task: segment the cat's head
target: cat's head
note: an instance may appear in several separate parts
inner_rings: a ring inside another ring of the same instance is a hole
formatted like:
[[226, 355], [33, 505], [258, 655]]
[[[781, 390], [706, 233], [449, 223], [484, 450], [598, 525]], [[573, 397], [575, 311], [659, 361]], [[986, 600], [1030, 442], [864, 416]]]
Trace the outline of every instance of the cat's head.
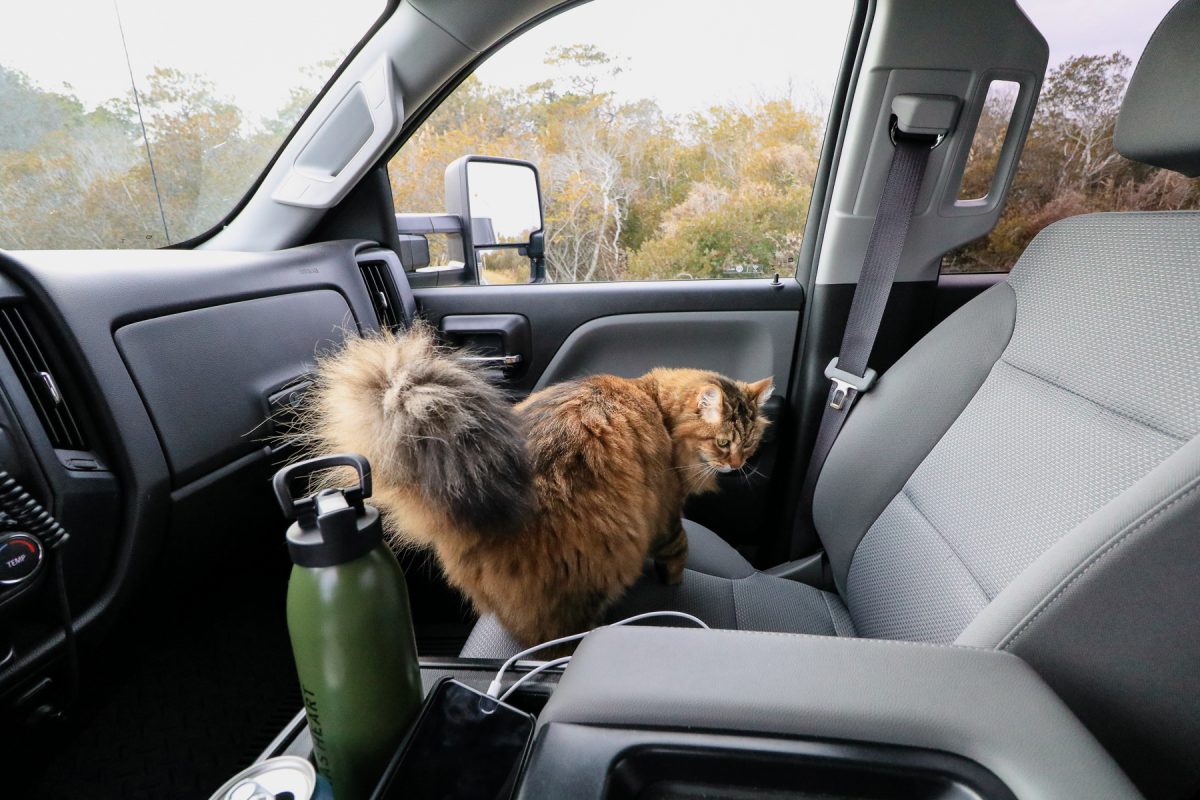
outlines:
[[741, 469], [757, 450], [769, 422], [762, 412], [763, 407], [774, 391], [773, 378], [767, 378], [751, 383], [744, 383], [714, 375], [712, 380], [702, 384], [694, 397], [694, 410], [698, 424], [690, 426], [700, 462], [720, 472], [728, 472]]

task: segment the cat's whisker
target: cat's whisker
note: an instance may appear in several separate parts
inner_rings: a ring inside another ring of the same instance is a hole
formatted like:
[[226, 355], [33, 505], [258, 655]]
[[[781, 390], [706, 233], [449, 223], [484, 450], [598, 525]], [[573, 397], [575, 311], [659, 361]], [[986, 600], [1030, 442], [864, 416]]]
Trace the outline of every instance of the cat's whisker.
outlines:
[[743, 466], [738, 468], [738, 473], [742, 476], [745, 481], [748, 488], [751, 487], [750, 477], [746, 471], [745, 463]]
[[704, 471], [690, 478], [687, 487], [688, 494], [699, 486], [702, 481], [709, 476], [716, 473], [716, 469], [711, 465], [703, 463]]

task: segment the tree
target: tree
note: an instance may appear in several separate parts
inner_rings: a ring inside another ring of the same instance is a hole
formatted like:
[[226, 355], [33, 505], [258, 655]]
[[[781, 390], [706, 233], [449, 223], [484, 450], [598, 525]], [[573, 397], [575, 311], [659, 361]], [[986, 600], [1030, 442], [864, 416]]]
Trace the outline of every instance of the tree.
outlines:
[[1093, 185], [1119, 158], [1112, 143], [1117, 115], [1132, 64], [1129, 58], [1119, 51], [1106, 56], [1078, 56], [1070, 58], [1050, 71], [1038, 108], [1034, 140], [1039, 145], [1056, 149], [1060, 155], [1057, 165], [1056, 195], [1070, 190], [1081, 191]]
[[[593, 46], [575, 45], [553, 49], [546, 58], [547, 78], [519, 92], [484, 85], [473, 77], [460, 86], [401, 150], [390, 166], [393, 196], [399, 211], [431, 211], [442, 207], [443, 170], [454, 158], [470, 153], [517, 157], [537, 162], [542, 177], [547, 237], [547, 273], [550, 280], [566, 282], [636, 278], [716, 277], [764, 275], [772, 271], [793, 272], [819, 148], [820, 118], [784, 99], [715, 108], [686, 119], [671, 119], [650, 99], [623, 101], [604, 87], [622, 68], [617, 61]], [[486, 268], [490, 282], [510, 273], [524, 281], [525, 270], [498, 266], [494, 255]]]
[[594, 45], [588, 44], [552, 47], [543, 63], [560, 74], [529, 88], [534, 91], [540, 90], [543, 94], [543, 103], [548, 105], [564, 100], [575, 102], [584, 102], [601, 94], [598, 89], [602, 82], [621, 73], [623, 69], [616, 60]]
[[[1010, 269], [1037, 233], [1052, 223], [1069, 216], [1098, 211], [1161, 210], [1200, 207], [1200, 185], [1177, 174], [1136, 164], [1119, 156], [1112, 142], [1116, 121], [1131, 66], [1131, 60], [1119, 52], [1071, 57], [1049, 71], [1003, 214], [991, 234], [947, 256], [942, 269], [952, 272], [1003, 271]], [[995, 109], [985, 109], [964, 179], [964, 187], [982, 195], [990, 184], [995, 162], [988, 154], [998, 154], [1008, 122], [999, 123]]]
[[[784, 97], [721, 105], [683, 117], [668, 116], [652, 99], [622, 99], [609, 88], [624, 66], [592, 45], [573, 45], [549, 51], [545, 79], [519, 90], [490, 86], [471, 76], [433, 112], [388, 165], [394, 202], [398, 211], [437, 212], [444, 208], [444, 170], [451, 161], [470, 153], [515, 157], [538, 164], [543, 183], [548, 278], [557, 281], [734, 277], [794, 272], [818, 158], [822, 116]], [[141, 117], [130, 91], [88, 109], [70, 90], [46, 90], [18, 71], [0, 67], [0, 247], [154, 247], [191, 237], [223, 218], [269, 160], [334, 65], [327, 60], [306, 71], [273, 119], [252, 120], [202, 76], [161, 68], [140, 79]], [[1116, 154], [1111, 137], [1131, 62], [1121, 53], [1070, 58], [1049, 73], [1004, 213], [992, 234], [947, 257], [946, 270], [1008, 269], [1040, 229], [1062, 217], [1090, 211], [1200, 207], [1200, 183], [1130, 162]], [[963, 180], [964, 194], [986, 195], [1006, 134], [1009, 112], [1000, 98], [985, 105]], [[527, 271], [511, 250], [488, 257], [488, 281], [526, 280]]]
[[[12, 248], [61, 247], [155, 247], [193, 237], [220, 220], [255, 179], [316, 90], [310, 83], [295, 90], [278, 118], [252, 124], [231, 100], [219, 96], [210, 82], [198, 75], [160, 68], [139, 81], [142, 115], [140, 119], [132, 92], [107, 100], [89, 111], [70, 91], [46, 91], [21, 73], [0, 65], [0, 178], [0, 246]], [[153, 174], [146, 149], [154, 159]]]
[[806, 218], [816, 165], [820, 124], [815, 115], [794, 106], [789, 100], [766, 100], [744, 108], [722, 107], [691, 117], [687, 138], [691, 143], [684, 157], [690, 177], [686, 195], [663, 214], [657, 237], [647, 240], [630, 258], [629, 276], [643, 278], [673, 278], [760, 277], [776, 271], [792, 275]]

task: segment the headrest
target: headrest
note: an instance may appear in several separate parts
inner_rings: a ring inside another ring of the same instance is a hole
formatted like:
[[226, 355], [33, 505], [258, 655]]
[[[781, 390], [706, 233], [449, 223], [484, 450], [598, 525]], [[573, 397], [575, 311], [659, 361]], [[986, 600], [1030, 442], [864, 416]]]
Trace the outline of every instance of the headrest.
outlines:
[[1180, 0], [1157, 27], [1140, 59], [1127, 89], [1115, 129], [1114, 144], [1118, 152], [1129, 159], [1172, 170], [1193, 178], [1200, 175], [1200, 27], [1200, 0]]

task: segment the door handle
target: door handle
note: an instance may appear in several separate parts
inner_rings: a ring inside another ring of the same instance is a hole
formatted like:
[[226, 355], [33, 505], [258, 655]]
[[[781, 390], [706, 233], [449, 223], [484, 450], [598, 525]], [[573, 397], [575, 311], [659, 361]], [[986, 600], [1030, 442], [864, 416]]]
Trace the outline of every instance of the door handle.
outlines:
[[466, 361], [503, 369], [507, 380], [514, 380], [521, 376], [528, 368], [532, 352], [531, 333], [528, 319], [524, 315], [510, 314], [465, 314], [443, 316], [440, 326], [445, 342], [453, 346], [463, 348], [468, 355], [460, 356]]

